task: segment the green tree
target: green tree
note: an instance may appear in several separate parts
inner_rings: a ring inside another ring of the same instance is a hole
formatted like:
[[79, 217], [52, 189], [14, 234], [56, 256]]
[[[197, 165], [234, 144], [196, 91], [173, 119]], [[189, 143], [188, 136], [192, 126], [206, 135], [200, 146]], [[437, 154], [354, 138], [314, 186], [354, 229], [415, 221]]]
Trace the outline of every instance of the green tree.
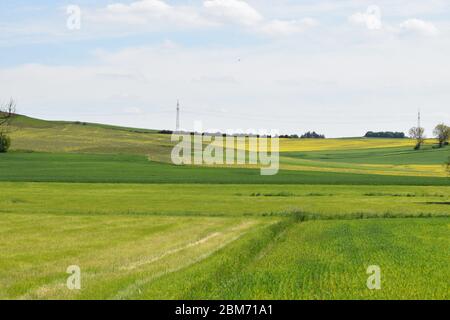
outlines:
[[10, 139], [7, 135], [8, 129], [11, 122], [15, 114], [16, 110], [16, 105], [15, 101], [11, 98], [9, 102], [2, 105], [0, 105], [0, 152], [7, 152], [11, 143]]
[[443, 147], [448, 140], [449, 140], [450, 134], [450, 127], [446, 126], [445, 124], [441, 123], [436, 126], [433, 132], [434, 136], [438, 139], [439, 145], [439, 147]]
[[409, 132], [410, 137], [416, 140], [415, 150], [419, 150], [421, 146], [424, 142], [425, 138], [424, 132], [425, 132], [424, 128], [420, 127], [414, 127], [410, 129]]

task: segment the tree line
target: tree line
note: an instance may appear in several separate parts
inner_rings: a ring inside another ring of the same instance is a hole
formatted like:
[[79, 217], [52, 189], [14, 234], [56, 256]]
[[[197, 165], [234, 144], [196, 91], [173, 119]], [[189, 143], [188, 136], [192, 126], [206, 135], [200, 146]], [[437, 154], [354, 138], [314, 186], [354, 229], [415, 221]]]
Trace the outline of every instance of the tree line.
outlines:
[[279, 138], [298, 139], [325, 139], [325, 135], [316, 133], [315, 131], [309, 131], [299, 136], [297, 134], [285, 135], [280, 135]]
[[364, 137], [371, 138], [406, 138], [405, 133], [401, 132], [393, 132], [389, 131], [381, 132], [376, 132], [368, 131], [365, 135]]

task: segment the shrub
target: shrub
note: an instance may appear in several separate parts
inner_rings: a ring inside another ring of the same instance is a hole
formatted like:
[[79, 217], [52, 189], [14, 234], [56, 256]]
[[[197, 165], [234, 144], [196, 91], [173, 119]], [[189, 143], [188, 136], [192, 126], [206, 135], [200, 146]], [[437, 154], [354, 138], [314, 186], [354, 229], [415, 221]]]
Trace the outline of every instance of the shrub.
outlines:
[[3, 134], [0, 134], [0, 153], [4, 153], [7, 152], [10, 146], [10, 138], [7, 136]]

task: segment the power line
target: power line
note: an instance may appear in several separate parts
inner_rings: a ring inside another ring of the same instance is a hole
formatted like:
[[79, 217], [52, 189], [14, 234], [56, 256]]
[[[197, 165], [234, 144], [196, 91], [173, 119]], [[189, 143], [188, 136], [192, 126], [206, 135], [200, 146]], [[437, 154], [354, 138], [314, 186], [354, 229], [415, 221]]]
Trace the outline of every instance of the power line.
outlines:
[[[228, 118], [229, 119], [247, 120], [254, 121], [259, 121], [275, 123], [279, 123], [304, 125], [313, 123], [319, 125], [319, 124], [328, 125], [345, 125], [354, 124], [360, 120], [360, 119], [353, 121], [342, 121], [332, 120], [328, 121], [300, 120], [289, 120], [285, 118], [277, 117], [263, 117], [240, 113], [228, 113], [209, 111], [201, 111], [201, 112], [189, 110], [184, 109], [184, 113], [193, 114], [201, 116], [206, 116], [224, 119]], [[391, 119], [387, 120], [377, 121], [377, 123], [381, 124], [385, 124], [398, 123], [399, 121], [395, 119]], [[291, 116], [290, 119], [295, 118], [295, 116]]]

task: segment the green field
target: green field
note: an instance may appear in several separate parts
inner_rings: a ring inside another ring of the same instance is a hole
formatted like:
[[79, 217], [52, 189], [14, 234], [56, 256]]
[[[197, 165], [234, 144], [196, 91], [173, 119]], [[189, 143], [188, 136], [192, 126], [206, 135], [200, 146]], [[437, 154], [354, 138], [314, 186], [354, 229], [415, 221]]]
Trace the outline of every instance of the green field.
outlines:
[[435, 185], [450, 186], [450, 181], [447, 177], [424, 176], [401, 176], [378, 174], [335, 172], [328, 172], [303, 169], [297, 170], [281, 170], [276, 176], [260, 176], [260, 169], [248, 168], [237, 168], [178, 166], [162, 162], [150, 162], [147, 157], [138, 155], [110, 154], [43, 153], [13, 152], [6, 154], [0, 154], [0, 181], [65, 182], [83, 182], [98, 183], [102, 182], [121, 183], [188, 183], [211, 184], [308, 184], [377, 185]]
[[[450, 273], [450, 180], [442, 165], [450, 155], [450, 147], [439, 149], [433, 148], [434, 141], [428, 140], [423, 150], [413, 152], [410, 139], [365, 139], [281, 140], [281, 170], [276, 176], [261, 176], [258, 168], [175, 166], [168, 162], [172, 145], [169, 137], [150, 130], [68, 122], [52, 122], [21, 117], [14, 122], [11, 133], [13, 143], [11, 152], [0, 155], [0, 299], [449, 299], [448, 280]], [[81, 268], [82, 290], [68, 290], [66, 268], [77, 264]], [[381, 270], [381, 290], [368, 290], [366, 268], [377, 264]]]
[[362, 218], [390, 216], [396, 217], [447, 216], [449, 212], [450, 187], [386, 186], [289, 185], [245, 185], [227, 184], [223, 185], [195, 184], [124, 184], [46, 183], [20, 183], [0, 182], [0, 212], [15, 213], [31, 213], [63, 215], [69, 213], [79, 215], [122, 215], [207, 216], [232, 217], [236, 216], [261, 217], [269, 216], [280, 217], [290, 216], [295, 213], [303, 213], [314, 218]]

